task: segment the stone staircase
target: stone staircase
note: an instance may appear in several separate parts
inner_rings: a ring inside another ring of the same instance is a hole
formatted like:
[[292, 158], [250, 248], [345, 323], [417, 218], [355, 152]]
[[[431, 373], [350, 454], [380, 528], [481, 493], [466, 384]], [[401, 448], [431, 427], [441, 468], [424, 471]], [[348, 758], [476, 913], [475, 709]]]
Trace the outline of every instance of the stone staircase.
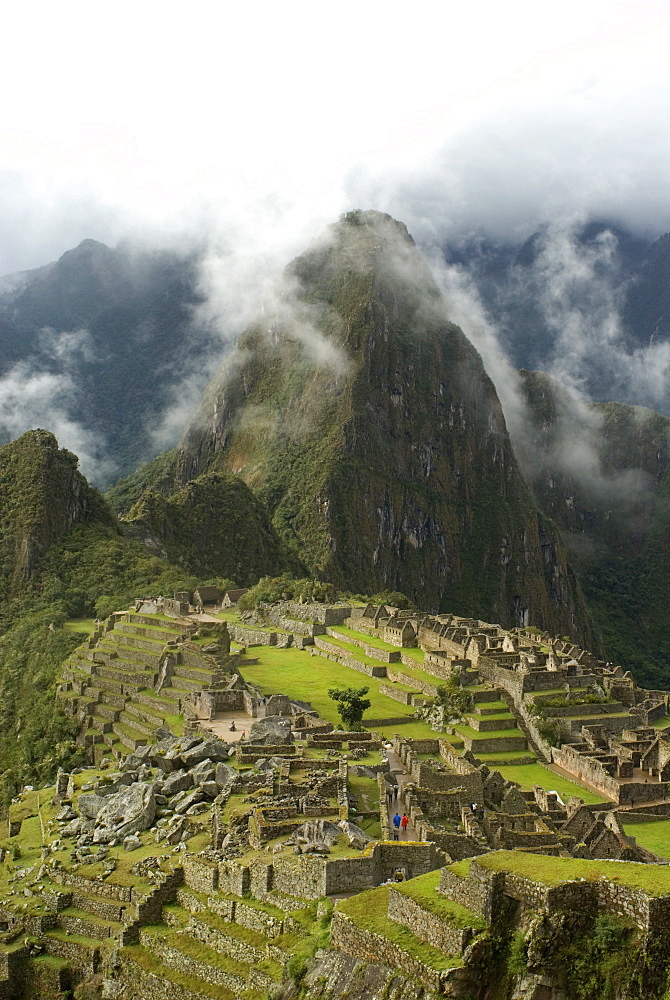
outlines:
[[[155, 740], [156, 730], [166, 726], [177, 735], [181, 734], [183, 706], [196, 692], [215, 689], [225, 682], [226, 675], [217, 661], [188, 641], [195, 624], [187, 620], [162, 620], [152, 616], [127, 612], [112, 616], [87, 643], [74, 651], [64, 665], [58, 694], [65, 704], [66, 711], [77, 717], [81, 724], [80, 740], [89, 750], [91, 762], [98, 762], [105, 754], [123, 755]], [[171, 664], [166, 677], [160, 674], [168, 655]], [[188, 648], [188, 657], [182, 652]]]
[[282, 909], [279, 895], [271, 902], [219, 893], [214, 897], [196, 889], [183, 887], [177, 891], [175, 902], [163, 906], [159, 921], [140, 929], [138, 944], [125, 947], [119, 952], [124, 978], [142, 985], [143, 995], [163, 995], [148, 990], [147, 975], [158, 977], [168, 986], [165, 997], [195, 998], [215, 996], [219, 1000], [259, 1000], [271, 994], [283, 981], [285, 968], [305, 931], [295, 913], [295, 904], [304, 909], [305, 901], [290, 900], [287, 910]]

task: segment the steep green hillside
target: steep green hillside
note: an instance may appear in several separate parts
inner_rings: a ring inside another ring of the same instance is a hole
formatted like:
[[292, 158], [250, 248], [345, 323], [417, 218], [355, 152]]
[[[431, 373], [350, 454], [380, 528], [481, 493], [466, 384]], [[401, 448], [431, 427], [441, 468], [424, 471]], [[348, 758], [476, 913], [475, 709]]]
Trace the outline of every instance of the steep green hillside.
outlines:
[[311, 571], [338, 585], [365, 591], [400, 590], [427, 607], [478, 615], [509, 624], [527, 622], [561, 631], [576, 631], [590, 644], [587, 616], [554, 526], [540, 515], [515, 463], [498, 398], [478, 355], [459, 329], [447, 321], [444, 301], [404, 225], [378, 213], [351, 212], [321, 242], [289, 267], [287, 295], [275, 318], [246, 332], [229, 362], [206, 393], [201, 410], [179, 446], [173, 472], [183, 483], [212, 470], [239, 474], [269, 508], [279, 536], [292, 546]]
[[47, 431], [30, 431], [17, 440], [0, 448], [0, 595], [6, 599], [22, 593], [40, 569], [49, 546], [63, 538], [76, 525], [95, 523], [111, 529], [114, 525], [114, 518], [101, 497], [77, 470], [78, 458], [59, 446], [54, 435]]
[[123, 521], [124, 529], [172, 562], [206, 576], [217, 575], [233, 578], [240, 586], [250, 585], [264, 575], [276, 575], [284, 570], [300, 568], [298, 561], [280, 542], [264, 507], [242, 480], [232, 475], [216, 473], [199, 477], [167, 498], [155, 491], [145, 492]]
[[55, 677], [60, 664], [83, 637], [63, 627], [68, 618], [109, 614], [143, 593], [170, 593], [175, 590], [193, 590], [202, 579], [203, 554], [211, 548], [211, 577], [221, 565], [244, 574], [244, 583], [287, 566], [281, 561], [281, 547], [259, 504], [242, 483], [230, 477], [209, 477], [186, 488], [165, 504], [160, 525], [157, 517], [162, 498], [148, 497], [136, 511], [135, 528], [140, 529], [140, 515], [152, 521], [153, 530], [163, 529], [169, 545], [186, 566], [196, 565], [201, 576], [190, 576], [183, 566], [177, 568], [137, 540], [125, 536], [105, 501], [77, 470], [77, 457], [59, 447], [53, 434], [36, 430], [0, 448], [0, 715], [0, 807], [8, 801], [21, 783], [47, 780], [60, 764], [71, 765], [79, 753], [73, 741], [76, 726], [56, 707]]
[[519, 440], [516, 451], [543, 511], [560, 526], [571, 564], [575, 567], [601, 636], [603, 655], [632, 667], [641, 681], [658, 686], [666, 685], [670, 666], [665, 635], [669, 622], [670, 583], [668, 543], [670, 520], [668, 467], [670, 455], [670, 419], [650, 410], [618, 403], [584, 404], [542, 372], [521, 372], [530, 417], [526, 437]]

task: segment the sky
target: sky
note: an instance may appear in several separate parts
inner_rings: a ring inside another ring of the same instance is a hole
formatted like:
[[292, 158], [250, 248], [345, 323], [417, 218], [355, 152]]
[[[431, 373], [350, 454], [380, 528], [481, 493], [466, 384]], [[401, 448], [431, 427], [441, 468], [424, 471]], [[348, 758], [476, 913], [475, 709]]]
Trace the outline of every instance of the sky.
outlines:
[[652, 237], [670, 229], [670, 125], [667, 62], [669, 6], [666, 2], [587, 0], [550, 5], [522, 0], [399, 4], [372, 0], [325, 5], [304, 2], [228, 4], [203, 0], [187, 5], [143, 2], [38, 4], [29, 0], [3, 14], [2, 107], [0, 114], [0, 274], [40, 266], [89, 236], [111, 244], [128, 237], [176, 247], [203, 239], [220, 252], [284, 262], [339, 214], [352, 207], [378, 208], [403, 219], [418, 240], [428, 243], [481, 230], [493, 238], [517, 240], [551, 216], [602, 214]]

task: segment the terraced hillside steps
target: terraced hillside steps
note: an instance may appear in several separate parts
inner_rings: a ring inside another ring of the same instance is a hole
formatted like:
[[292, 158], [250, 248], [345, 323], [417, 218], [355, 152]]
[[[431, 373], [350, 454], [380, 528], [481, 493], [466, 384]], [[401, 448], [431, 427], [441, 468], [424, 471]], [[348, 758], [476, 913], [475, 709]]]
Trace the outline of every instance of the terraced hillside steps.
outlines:
[[106, 754], [122, 755], [155, 741], [157, 729], [167, 728], [179, 736], [183, 730], [182, 710], [197, 692], [220, 690], [229, 680], [224, 666], [189, 639], [197, 625], [189, 620], [166, 621], [147, 615], [127, 612], [113, 615], [86, 643], [75, 650], [63, 666], [58, 694], [67, 712], [76, 717], [81, 725], [79, 741], [89, 749], [89, 761], [96, 762]]
[[304, 925], [294, 915], [296, 906], [303, 910], [307, 901], [290, 898], [287, 910], [271, 902], [219, 892], [214, 896], [183, 885], [176, 893], [176, 902], [163, 905], [159, 921], [139, 930], [139, 943], [122, 948], [120, 957], [124, 970], [132, 963], [131, 976], [141, 978], [151, 971], [165, 979], [174, 989], [164, 994], [165, 998], [182, 997], [186, 1000], [196, 997], [237, 998], [241, 1000], [258, 1000], [269, 995], [283, 981], [285, 968], [305, 930]]

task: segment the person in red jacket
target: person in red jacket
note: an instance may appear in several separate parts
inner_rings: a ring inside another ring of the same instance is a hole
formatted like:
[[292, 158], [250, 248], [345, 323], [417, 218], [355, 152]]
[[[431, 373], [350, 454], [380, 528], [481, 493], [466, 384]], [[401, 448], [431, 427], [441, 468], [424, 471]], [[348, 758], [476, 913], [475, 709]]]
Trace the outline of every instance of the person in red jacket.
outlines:
[[409, 823], [409, 819], [406, 813], [404, 813], [401, 820], [401, 828], [403, 833], [406, 833]]

